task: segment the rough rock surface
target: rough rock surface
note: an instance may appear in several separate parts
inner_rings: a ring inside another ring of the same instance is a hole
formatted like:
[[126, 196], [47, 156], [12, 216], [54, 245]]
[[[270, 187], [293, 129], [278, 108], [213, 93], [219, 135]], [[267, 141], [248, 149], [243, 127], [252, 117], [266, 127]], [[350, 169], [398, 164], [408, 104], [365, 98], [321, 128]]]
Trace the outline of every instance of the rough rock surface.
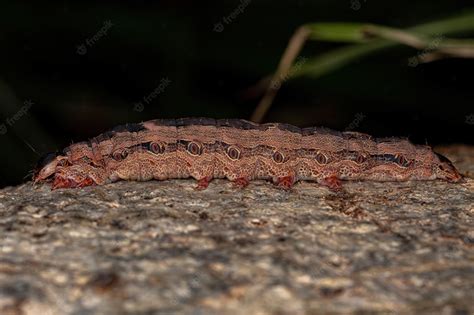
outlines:
[[[451, 184], [439, 181], [392, 183], [359, 182], [345, 183], [345, 193], [334, 193], [313, 183], [300, 183], [290, 192], [280, 190], [265, 182], [254, 182], [244, 190], [236, 190], [225, 180], [214, 181], [206, 191], [194, 191], [195, 182], [188, 180], [138, 183], [124, 182], [76, 190], [52, 190], [46, 185], [34, 186], [30, 183], [0, 190], [0, 314], [264, 314], [417, 313], [468, 314], [474, 312], [474, 181], [468, 178], [464, 184]], [[442, 149], [466, 176], [473, 176], [474, 147], [456, 146]]]

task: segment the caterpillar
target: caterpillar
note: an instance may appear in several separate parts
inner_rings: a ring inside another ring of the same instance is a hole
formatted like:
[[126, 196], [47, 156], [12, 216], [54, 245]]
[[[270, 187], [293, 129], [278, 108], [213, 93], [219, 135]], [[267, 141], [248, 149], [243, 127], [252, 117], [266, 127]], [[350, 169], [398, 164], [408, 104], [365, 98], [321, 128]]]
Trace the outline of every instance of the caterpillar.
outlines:
[[366, 134], [355, 132], [339, 132], [319, 127], [299, 128], [288, 124], [276, 123], [259, 124], [239, 119], [183, 118], [179, 119], [160, 119], [120, 126], [87, 141], [75, 143], [60, 152], [49, 154], [39, 161], [33, 176], [34, 182], [52, 182], [52, 188], [75, 188], [96, 185], [102, 185], [120, 180], [142, 181], [192, 177], [198, 181], [197, 189], [205, 189], [213, 178], [226, 178], [243, 188], [252, 180], [260, 179], [272, 181], [280, 187], [288, 189], [301, 180], [314, 181], [335, 190], [340, 189], [344, 180], [398, 181], [439, 179], [457, 183], [463, 178], [450, 161], [427, 146], [413, 144], [406, 139], [396, 138], [373, 138]]

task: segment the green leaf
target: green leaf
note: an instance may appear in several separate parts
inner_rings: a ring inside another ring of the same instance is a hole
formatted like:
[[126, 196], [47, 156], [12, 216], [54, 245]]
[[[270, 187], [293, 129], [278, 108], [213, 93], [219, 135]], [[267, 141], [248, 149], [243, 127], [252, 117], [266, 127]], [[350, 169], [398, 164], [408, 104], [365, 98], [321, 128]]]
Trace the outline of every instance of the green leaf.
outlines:
[[[336, 49], [312, 58], [307, 58], [306, 63], [293, 66], [290, 71], [292, 73], [291, 78], [305, 75], [314, 78], [320, 77], [338, 69], [354, 61], [373, 54], [378, 53], [385, 49], [396, 47], [399, 43], [390, 40], [380, 39], [364, 40], [365, 33], [364, 29], [373, 24], [347, 23], [316, 23], [307, 25], [311, 28], [310, 38], [314, 39], [335, 41], [350, 42], [358, 43], [352, 45]], [[453, 17], [424, 24], [418, 25], [407, 29], [404, 31], [420, 34], [427, 36], [435, 36], [453, 34], [468, 34], [474, 32], [474, 11], [470, 11]], [[318, 24], [322, 30], [317, 30]], [[396, 28], [389, 28], [395, 31]]]

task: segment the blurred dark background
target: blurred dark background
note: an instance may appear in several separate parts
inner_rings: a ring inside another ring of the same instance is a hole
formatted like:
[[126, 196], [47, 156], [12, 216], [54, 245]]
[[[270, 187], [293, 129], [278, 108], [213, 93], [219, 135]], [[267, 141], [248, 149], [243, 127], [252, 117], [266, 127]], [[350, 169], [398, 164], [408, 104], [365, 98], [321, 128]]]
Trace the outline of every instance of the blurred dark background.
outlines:
[[[1, 170], [0, 187], [22, 183], [40, 155], [60, 149], [74, 141], [83, 140], [120, 124], [159, 118], [206, 116], [217, 118], [249, 118], [260, 99], [248, 93], [248, 89], [275, 70], [290, 37], [298, 26], [305, 23], [346, 21], [375, 23], [402, 28], [452, 16], [474, 8], [472, 1], [439, 0], [435, 1], [328, 1], [289, 0], [281, 1], [248, 0], [244, 1], [65, 1], [44, 2], [22, 1], [0, 1], [0, 116]], [[321, 125], [340, 130], [348, 128], [378, 136], [405, 136], [418, 143], [440, 144], [449, 143], [473, 143], [474, 116], [473, 59], [447, 59], [410, 68], [406, 58], [418, 54], [415, 49], [400, 46], [357, 61], [318, 79], [300, 78], [285, 83], [264, 120], [290, 123], [300, 126]], [[305, 45], [302, 55], [311, 57], [342, 45], [312, 42]], [[246, 3], [245, 9], [218, 32], [215, 25], [227, 17], [242, 3]], [[474, 37], [468, 33], [463, 37]]]

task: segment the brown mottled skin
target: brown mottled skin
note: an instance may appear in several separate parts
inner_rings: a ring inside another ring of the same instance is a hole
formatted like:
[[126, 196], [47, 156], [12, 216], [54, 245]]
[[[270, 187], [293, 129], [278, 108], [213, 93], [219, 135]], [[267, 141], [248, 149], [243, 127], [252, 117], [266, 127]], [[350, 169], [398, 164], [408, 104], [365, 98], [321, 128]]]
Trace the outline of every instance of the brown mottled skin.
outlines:
[[298, 180], [312, 180], [334, 189], [341, 188], [341, 180], [402, 181], [411, 180], [429, 180], [440, 179], [458, 183], [462, 177], [448, 159], [434, 152], [427, 146], [415, 145], [404, 139], [393, 138], [385, 139], [375, 139], [365, 134], [350, 132], [337, 132], [321, 128], [299, 128], [284, 124], [257, 124], [242, 120], [217, 120], [206, 118], [187, 118], [172, 120], [156, 120], [118, 127], [88, 141], [71, 145], [58, 155], [50, 156], [41, 161], [34, 177], [34, 182], [53, 181], [52, 189], [101, 185], [119, 180], [129, 180], [144, 181], [154, 179], [186, 178], [192, 177], [198, 180], [198, 188], [206, 188], [212, 178], [226, 178], [243, 188], [253, 179], [267, 179], [284, 188], [289, 188]]

